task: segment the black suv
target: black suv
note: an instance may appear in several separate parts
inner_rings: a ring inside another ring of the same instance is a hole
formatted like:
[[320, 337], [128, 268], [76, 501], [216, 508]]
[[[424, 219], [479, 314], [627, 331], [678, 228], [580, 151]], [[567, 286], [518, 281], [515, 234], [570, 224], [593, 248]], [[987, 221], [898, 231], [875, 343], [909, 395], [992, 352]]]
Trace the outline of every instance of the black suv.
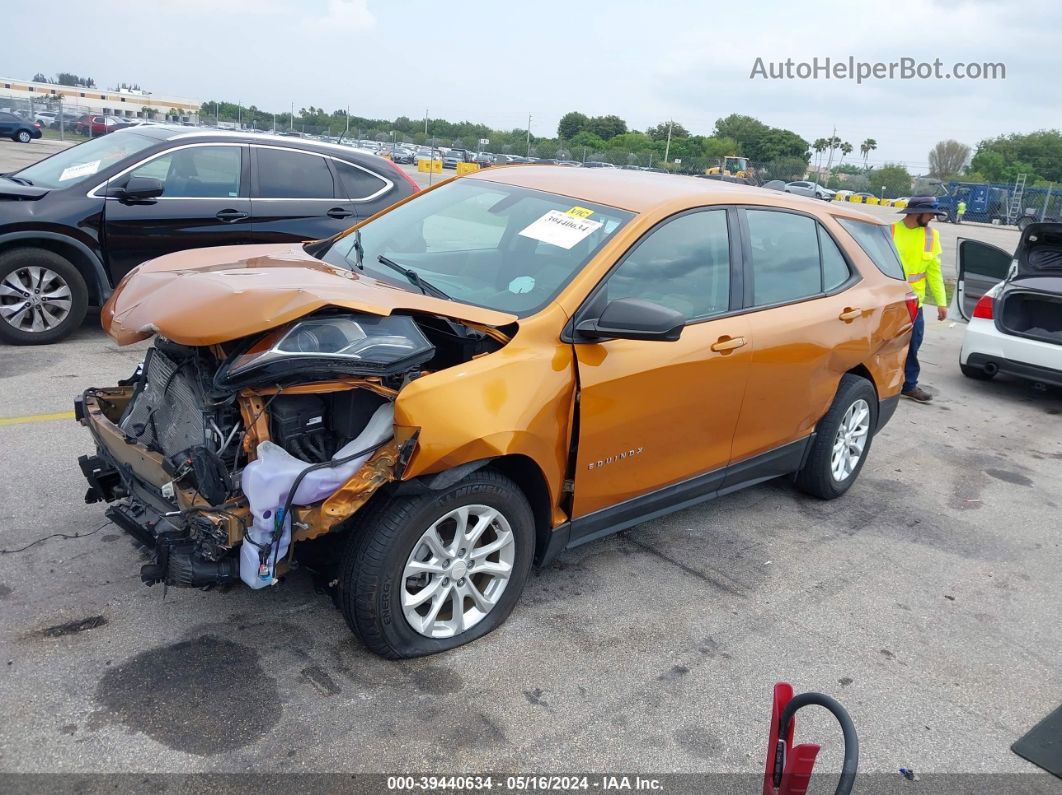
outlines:
[[190, 132], [187, 127], [145, 125], [123, 130], [80, 144], [14, 173], [0, 176], [0, 340], [16, 344], [43, 344], [61, 340], [81, 324], [89, 304], [101, 306], [121, 277], [141, 262], [175, 251], [206, 246], [297, 241], [330, 237], [419, 190], [415, 183], [391, 162], [358, 149], [269, 135], [233, 133], [211, 130]]

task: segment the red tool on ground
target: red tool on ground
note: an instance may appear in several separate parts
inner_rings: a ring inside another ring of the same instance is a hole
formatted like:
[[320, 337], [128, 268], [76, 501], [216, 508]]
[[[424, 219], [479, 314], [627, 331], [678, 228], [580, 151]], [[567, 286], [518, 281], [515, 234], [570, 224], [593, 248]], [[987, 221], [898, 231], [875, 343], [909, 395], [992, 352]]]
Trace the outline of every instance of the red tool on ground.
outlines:
[[853, 722], [844, 707], [831, 697], [820, 693], [806, 693], [795, 696], [791, 684], [779, 681], [774, 688], [769, 740], [766, 759], [762, 795], [805, 795], [820, 746], [812, 743], [793, 745], [796, 711], [805, 706], [813, 704], [825, 707], [834, 715], [841, 727], [844, 739], [844, 762], [835, 795], [847, 795], [852, 791], [858, 766], [858, 739]]

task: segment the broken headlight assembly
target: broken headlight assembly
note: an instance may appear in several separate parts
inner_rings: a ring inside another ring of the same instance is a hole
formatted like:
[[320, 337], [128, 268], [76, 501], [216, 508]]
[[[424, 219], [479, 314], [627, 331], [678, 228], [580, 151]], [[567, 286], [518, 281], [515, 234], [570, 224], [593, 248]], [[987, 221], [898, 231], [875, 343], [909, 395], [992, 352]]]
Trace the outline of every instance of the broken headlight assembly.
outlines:
[[411, 317], [402, 315], [378, 316], [363, 314], [336, 314], [307, 318], [269, 333], [253, 342], [249, 347], [230, 356], [217, 371], [214, 384], [225, 389], [263, 382], [280, 383], [296, 377], [301, 381], [347, 375], [390, 375], [406, 371], [429, 360], [435, 349]]

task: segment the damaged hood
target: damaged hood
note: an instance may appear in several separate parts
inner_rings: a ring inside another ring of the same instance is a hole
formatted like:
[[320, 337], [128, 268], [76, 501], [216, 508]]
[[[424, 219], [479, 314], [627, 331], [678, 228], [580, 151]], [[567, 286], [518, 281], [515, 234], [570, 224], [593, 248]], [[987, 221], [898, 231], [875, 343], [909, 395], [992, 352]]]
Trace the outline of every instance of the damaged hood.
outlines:
[[269, 244], [220, 247], [183, 251], [143, 263], [123, 279], [103, 308], [101, 319], [104, 330], [120, 345], [135, 343], [157, 333], [182, 345], [203, 346], [235, 340], [290, 322], [327, 306], [378, 315], [388, 315], [397, 310], [421, 312], [494, 327], [515, 322], [514, 315], [412, 292], [361, 273], [352, 272], [327, 264], [307, 254], [300, 244]]

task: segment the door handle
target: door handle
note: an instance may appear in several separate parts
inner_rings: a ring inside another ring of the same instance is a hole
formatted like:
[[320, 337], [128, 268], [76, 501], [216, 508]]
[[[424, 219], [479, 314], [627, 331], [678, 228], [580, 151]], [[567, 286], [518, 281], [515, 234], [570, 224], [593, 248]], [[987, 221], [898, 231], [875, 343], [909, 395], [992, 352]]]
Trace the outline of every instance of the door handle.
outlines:
[[354, 213], [350, 210], [340, 207], [334, 207], [329, 209], [326, 214], [330, 217], [336, 219], [342, 219], [351, 217]]
[[226, 222], [233, 222], [248, 217], [248, 213], [234, 209], [224, 209], [216, 213], [216, 219]]
[[862, 316], [863, 312], [862, 308], [852, 308], [846, 307], [844, 311], [838, 316], [839, 319], [846, 322], [850, 322]]
[[716, 352], [725, 353], [741, 347], [745, 345], [746, 341], [744, 337], [730, 337], [724, 335], [716, 342], [710, 346], [712, 351]]

